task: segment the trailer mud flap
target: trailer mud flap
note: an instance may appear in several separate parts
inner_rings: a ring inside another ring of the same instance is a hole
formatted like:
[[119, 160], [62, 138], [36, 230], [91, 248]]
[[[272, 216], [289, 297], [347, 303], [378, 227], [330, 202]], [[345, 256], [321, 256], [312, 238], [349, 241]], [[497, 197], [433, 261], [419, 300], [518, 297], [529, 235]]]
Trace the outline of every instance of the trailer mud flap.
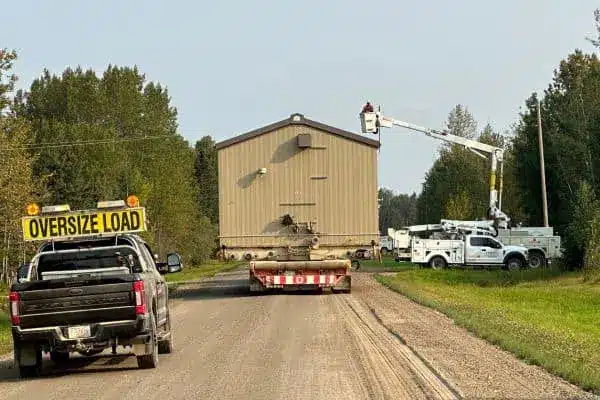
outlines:
[[37, 350], [34, 344], [26, 344], [18, 343], [18, 346], [15, 346], [14, 357], [16, 364], [20, 366], [32, 366], [36, 365], [38, 358]]
[[350, 275], [347, 275], [340, 277], [340, 279], [336, 281], [336, 284], [331, 288], [335, 291], [340, 291], [349, 293], [351, 290], [351, 277]]
[[263, 292], [267, 290], [267, 288], [259, 279], [254, 276], [250, 276], [250, 291], [253, 292]]

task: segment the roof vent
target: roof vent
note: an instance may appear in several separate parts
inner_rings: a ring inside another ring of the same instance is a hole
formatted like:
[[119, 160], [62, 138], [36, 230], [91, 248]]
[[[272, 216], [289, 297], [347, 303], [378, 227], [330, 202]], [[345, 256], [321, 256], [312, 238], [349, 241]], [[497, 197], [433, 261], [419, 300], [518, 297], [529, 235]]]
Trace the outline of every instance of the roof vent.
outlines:
[[302, 114], [298, 113], [295, 113], [291, 115], [290, 118], [292, 121], [297, 122], [301, 121], [304, 117]]

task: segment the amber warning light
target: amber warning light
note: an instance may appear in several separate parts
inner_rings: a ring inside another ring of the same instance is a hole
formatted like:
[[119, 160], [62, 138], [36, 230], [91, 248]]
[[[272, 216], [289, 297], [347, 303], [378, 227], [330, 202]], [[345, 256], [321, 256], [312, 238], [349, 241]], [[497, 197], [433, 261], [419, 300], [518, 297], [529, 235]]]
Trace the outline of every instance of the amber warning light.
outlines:
[[132, 208], [139, 207], [140, 202], [138, 197], [134, 195], [129, 195], [131, 196], [128, 196], [126, 201], [128, 206]]
[[35, 203], [31, 203], [27, 205], [26, 209], [27, 215], [32, 216], [38, 215], [40, 211], [40, 210], [39, 206]]

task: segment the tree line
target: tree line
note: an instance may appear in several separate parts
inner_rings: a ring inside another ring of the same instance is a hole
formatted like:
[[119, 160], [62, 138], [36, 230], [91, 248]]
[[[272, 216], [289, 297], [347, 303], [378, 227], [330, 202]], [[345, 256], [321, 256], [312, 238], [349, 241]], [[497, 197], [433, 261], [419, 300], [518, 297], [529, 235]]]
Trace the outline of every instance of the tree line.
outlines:
[[217, 201], [217, 160], [214, 140], [208, 135], [191, 146], [177, 131], [177, 110], [172, 104], [167, 89], [159, 83], [150, 81], [137, 68], [110, 66], [100, 75], [91, 69], [67, 68], [58, 76], [44, 70], [27, 90], [14, 91], [17, 77], [12, 70], [17, 53], [3, 48], [0, 53], [0, 215], [0, 253], [3, 278], [29, 257], [35, 248], [21, 240], [21, 220], [27, 203], [34, 201], [40, 204], [69, 204], [72, 209], [93, 208], [98, 200], [124, 199], [130, 194], [136, 194], [147, 209], [149, 230], [143, 234], [161, 258], [171, 251], [178, 251], [186, 261], [193, 264], [203, 262], [217, 247], [218, 206]]
[[[512, 219], [514, 223], [521, 223], [525, 226], [543, 226], [543, 217], [537, 113], [538, 100], [540, 105], [543, 134], [549, 222], [557, 234], [562, 235], [566, 264], [572, 268], [593, 267], [595, 260], [600, 258], [600, 63], [596, 53], [587, 54], [577, 48], [558, 64], [551, 81], [542, 93], [532, 93], [525, 101], [525, 106], [518, 116], [518, 122], [506, 132], [496, 132], [490, 124], [479, 130], [475, 119], [465, 105], [458, 105], [450, 112], [445, 126], [452, 133], [506, 148], [502, 208]], [[477, 220], [485, 216], [488, 203], [489, 162], [456, 145], [443, 145], [438, 158], [426, 174], [422, 190], [418, 196], [401, 194], [395, 195], [385, 188], [380, 191], [380, 229], [384, 235], [388, 227], [399, 228], [402, 224], [435, 223], [442, 218]], [[594, 15], [598, 37], [585, 39], [600, 49], [600, 10], [595, 10]], [[410, 219], [402, 219], [397, 215], [411, 215]], [[414, 202], [404, 202], [405, 198], [415, 198]]]

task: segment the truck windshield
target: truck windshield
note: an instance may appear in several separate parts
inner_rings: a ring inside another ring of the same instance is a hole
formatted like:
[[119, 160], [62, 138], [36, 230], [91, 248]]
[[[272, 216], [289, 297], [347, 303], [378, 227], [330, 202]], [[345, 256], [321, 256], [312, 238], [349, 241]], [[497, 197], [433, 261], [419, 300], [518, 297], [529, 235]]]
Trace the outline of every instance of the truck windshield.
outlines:
[[107, 272], [120, 273], [131, 273], [141, 271], [139, 259], [136, 253], [133, 249], [126, 247], [113, 247], [111, 248], [102, 248], [85, 251], [69, 252], [60, 252], [45, 254], [39, 257], [37, 272], [42, 279], [52, 277], [62, 277], [70, 275], [91, 272], [96, 272], [103, 273]]

